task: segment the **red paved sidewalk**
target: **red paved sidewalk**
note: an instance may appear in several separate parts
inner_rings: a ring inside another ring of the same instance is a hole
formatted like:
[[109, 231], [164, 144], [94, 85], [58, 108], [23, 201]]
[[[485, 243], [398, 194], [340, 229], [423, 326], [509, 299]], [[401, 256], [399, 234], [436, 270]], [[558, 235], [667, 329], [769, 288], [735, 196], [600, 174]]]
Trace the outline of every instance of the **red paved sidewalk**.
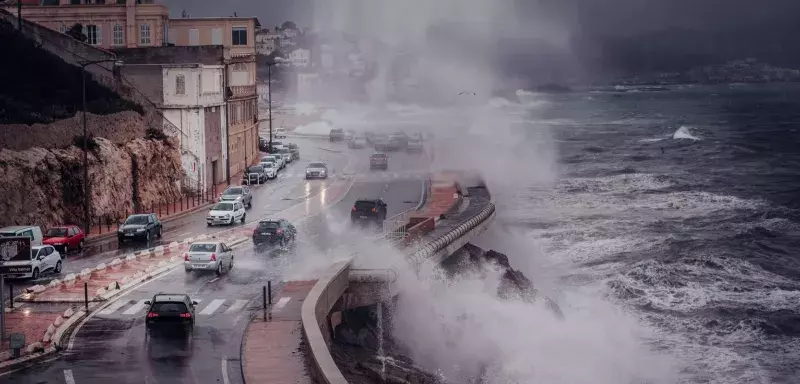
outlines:
[[244, 338], [243, 355], [243, 369], [246, 384], [281, 384], [314, 383], [308, 370], [305, 355], [302, 344], [302, 334], [301, 311], [303, 302], [314, 285], [316, 281], [288, 282], [283, 288], [279, 297], [273, 298], [273, 305], [265, 322], [261, 313], [249, 325]]

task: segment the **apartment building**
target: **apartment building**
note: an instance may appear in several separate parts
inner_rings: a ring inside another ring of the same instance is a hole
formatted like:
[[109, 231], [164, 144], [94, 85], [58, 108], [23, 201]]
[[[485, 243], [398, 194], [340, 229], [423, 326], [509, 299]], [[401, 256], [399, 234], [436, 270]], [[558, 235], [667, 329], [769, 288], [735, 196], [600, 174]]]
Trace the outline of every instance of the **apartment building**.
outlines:
[[200, 46], [211, 45], [222, 46], [224, 50], [224, 64], [226, 68], [225, 84], [226, 112], [227, 119], [230, 172], [235, 175], [258, 159], [258, 102], [256, 66], [256, 31], [262, 29], [258, 19], [253, 17], [203, 17], [199, 18], [182, 18], [169, 20], [168, 43], [178, 46]]
[[[166, 41], [169, 21], [169, 9], [161, 4], [157, 4], [152, 0], [42, 0], [32, 4], [25, 2], [22, 7], [22, 18], [64, 33], [77, 22], [83, 25], [88, 44], [105, 49], [160, 46]], [[8, 12], [17, 15], [17, 8], [16, 4], [4, 7]]]

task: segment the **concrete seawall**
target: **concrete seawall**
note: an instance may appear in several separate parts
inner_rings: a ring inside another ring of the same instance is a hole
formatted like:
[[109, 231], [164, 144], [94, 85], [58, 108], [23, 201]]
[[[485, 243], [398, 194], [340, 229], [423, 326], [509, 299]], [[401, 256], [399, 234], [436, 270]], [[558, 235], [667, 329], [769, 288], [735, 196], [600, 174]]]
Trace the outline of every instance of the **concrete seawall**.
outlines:
[[[342, 262], [331, 266], [319, 279], [303, 303], [302, 312], [302, 326], [304, 338], [308, 346], [309, 362], [316, 382], [328, 384], [343, 384], [347, 381], [331, 355], [330, 346], [332, 342], [331, 327], [328, 315], [350, 283], [350, 262]], [[441, 220], [436, 229], [423, 239], [427, 243], [408, 257], [417, 264], [430, 262], [438, 264], [488, 228], [495, 216], [495, 206], [487, 189], [483, 186], [466, 188], [465, 200], [456, 212]]]

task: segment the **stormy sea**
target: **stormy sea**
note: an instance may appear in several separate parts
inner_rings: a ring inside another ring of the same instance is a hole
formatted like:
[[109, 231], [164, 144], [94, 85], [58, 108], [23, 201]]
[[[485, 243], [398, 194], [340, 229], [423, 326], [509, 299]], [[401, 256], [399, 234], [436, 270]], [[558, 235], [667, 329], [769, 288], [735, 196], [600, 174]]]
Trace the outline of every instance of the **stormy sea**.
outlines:
[[665, 351], [681, 360], [681, 383], [800, 383], [800, 86], [791, 84], [765, 85], [678, 86], [656, 91], [622, 88], [546, 95], [529, 93], [526, 97], [548, 105], [537, 110], [530, 124], [550, 127], [557, 143], [560, 174], [555, 188], [534, 188], [516, 193], [512, 199], [497, 199], [501, 212], [496, 225], [523, 233], [540, 243], [547, 270], [564, 270], [556, 279], [559, 287], [598, 287], [607, 299], [628, 310], [656, 333], [648, 340], [652, 348]]

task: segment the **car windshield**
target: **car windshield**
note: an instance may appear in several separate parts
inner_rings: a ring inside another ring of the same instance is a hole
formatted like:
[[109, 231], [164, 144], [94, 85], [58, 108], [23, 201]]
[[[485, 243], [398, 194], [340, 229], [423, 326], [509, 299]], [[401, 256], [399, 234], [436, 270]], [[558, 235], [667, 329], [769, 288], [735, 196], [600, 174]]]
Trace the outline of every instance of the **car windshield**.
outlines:
[[231, 203], [217, 203], [212, 209], [212, 210], [223, 211], [232, 211], [233, 209], [233, 204]]
[[325, 168], [325, 164], [320, 162], [313, 162], [315, 163], [310, 163], [308, 166], [308, 168]]
[[192, 244], [189, 250], [189, 252], [215, 252], [218, 245], [214, 244]]
[[51, 228], [50, 230], [49, 228], [45, 234], [45, 237], [66, 237], [67, 235], [67, 229], [65, 228]]
[[332, 128], [331, 133], [343, 133], [343, 130], [341, 129], [333, 129]]
[[266, 158], [262, 158], [260, 162], [263, 163], [271, 163], [275, 161], [275, 159], [271, 157], [264, 157]]
[[371, 156], [372, 158], [381, 159], [386, 158], [387, 155], [383, 154], [374, 154]]
[[223, 195], [240, 195], [244, 192], [242, 192], [242, 188], [227, 188], [223, 193]]
[[290, 150], [286, 148], [281, 148], [280, 150], [279, 148], [277, 152], [282, 154], [286, 154], [290, 153]]
[[262, 230], [267, 229], [275, 229], [279, 228], [279, 223], [275, 221], [263, 221], [258, 223], [258, 229]]
[[375, 203], [371, 201], [357, 201], [355, 204], [355, 208], [360, 211], [367, 211], [372, 209], [375, 207]]
[[174, 302], [155, 302], [150, 312], [163, 313], [184, 313], [189, 312], [185, 304], [186, 303]]
[[273, 168], [274, 166], [274, 162], [263, 162], [261, 163], [262, 167], [267, 168]]
[[147, 224], [148, 222], [148, 216], [146, 215], [133, 215], [135, 216], [130, 216], [125, 222], [124, 224], [129, 224], [138, 225]]
[[297, 149], [299, 148], [297, 144], [290, 144], [287, 146], [291, 149]]

